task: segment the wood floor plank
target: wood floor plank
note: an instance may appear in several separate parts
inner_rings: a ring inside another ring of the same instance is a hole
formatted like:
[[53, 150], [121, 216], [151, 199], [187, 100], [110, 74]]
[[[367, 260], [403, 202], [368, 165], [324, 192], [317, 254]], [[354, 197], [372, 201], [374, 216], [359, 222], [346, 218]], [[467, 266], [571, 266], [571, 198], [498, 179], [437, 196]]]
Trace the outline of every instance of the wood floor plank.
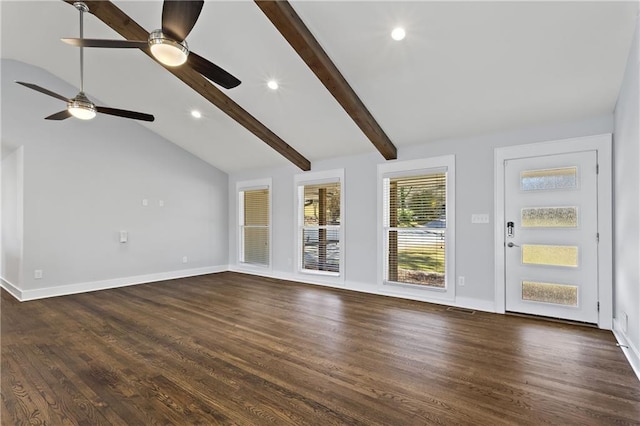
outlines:
[[44, 402], [34, 386], [26, 381], [21, 371], [21, 367], [15, 363], [15, 359], [7, 362], [8, 355], [3, 354], [2, 377], [2, 392], [3, 398], [7, 403], [9, 411], [2, 413], [2, 424], [12, 424], [10, 421], [5, 422], [7, 416], [15, 422], [13, 424], [52, 424], [50, 413], [45, 408], [47, 404]]
[[1, 292], [2, 424], [225, 424], [358, 425], [467, 424], [507, 425], [572, 424], [640, 424], [640, 385], [610, 332], [584, 327], [495, 314], [447, 311], [443, 306], [234, 273], [223, 273], [21, 303]]
[[63, 425], [86, 424], [100, 425], [108, 423], [97, 410], [95, 406], [77, 391], [75, 384], [66, 379], [63, 375], [57, 374], [57, 368], [51, 364], [43, 365], [44, 354], [36, 347], [32, 345], [28, 347], [13, 347], [12, 351], [20, 361], [20, 366], [26, 371], [37, 392], [32, 392], [31, 395], [40, 395], [45, 404], [41, 411], [52, 418], [46, 423]]
[[[99, 412], [107, 419], [110, 424], [131, 424], [136, 423], [140, 424], [148, 420], [147, 414], [136, 405], [135, 399], [130, 397], [135, 394], [131, 392], [127, 393], [122, 391], [121, 387], [110, 386], [109, 382], [114, 377], [110, 373], [109, 368], [96, 368], [90, 363], [90, 359], [83, 350], [78, 350], [74, 347], [64, 348], [57, 346], [51, 348], [51, 359], [58, 360], [60, 374], [64, 375], [66, 379], [76, 384], [86, 398], [90, 400]], [[85, 345], [93, 345], [91, 341], [87, 339]]]

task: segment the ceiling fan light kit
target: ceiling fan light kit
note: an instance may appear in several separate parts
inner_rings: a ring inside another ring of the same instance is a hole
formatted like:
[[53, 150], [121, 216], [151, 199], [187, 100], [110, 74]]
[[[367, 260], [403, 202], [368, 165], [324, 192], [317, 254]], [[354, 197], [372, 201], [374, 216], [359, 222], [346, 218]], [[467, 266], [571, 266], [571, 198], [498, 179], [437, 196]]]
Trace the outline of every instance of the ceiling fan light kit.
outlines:
[[151, 31], [148, 42], [151, 52], [155, 58], [163, 64], [170, 67], [179, 66], [186, 62], [189, 52], [186, 40], [179, 42], [165, 36], [161, 29]]
[[86, 96], [83, 92], [80, 92], [75, 98], [71, 99], [68, 104], [67, 108], [70, 114], [79, 119], [84, 120], [88, 120], [93, 119], [96, 115], [97, 111], [95, 106]]

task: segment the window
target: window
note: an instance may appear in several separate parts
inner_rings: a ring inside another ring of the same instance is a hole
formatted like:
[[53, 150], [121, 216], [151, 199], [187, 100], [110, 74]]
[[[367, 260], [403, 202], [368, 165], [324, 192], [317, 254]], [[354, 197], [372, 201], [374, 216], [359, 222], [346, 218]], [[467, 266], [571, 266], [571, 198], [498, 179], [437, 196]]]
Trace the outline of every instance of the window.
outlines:
[[334, 171], [300, 175], [296, 176], [296, 186], [298, 202], [298, 230], [297, 234], [298, 242], [298, 259], [299, 271], [304, 272], [339, 276], [342, 268], [343, 257], [342, 236], [342, 205], [343, 201], [342, 180], [342, 171]]
[[449, 277], [453, 277], [453, 251], [450, 246], [453, 239], [453, 174], [454, 160], [452, 155], [433, 159], [417, 160], [379, 165], [379, 172], [382, 206], [382, 254], [383, 262], [382, 281], [386, 284], [405, 284], [410, 286], [442, 292], [453, 297], [453, 286], [449, 282]]
[[243, 264], [262, 266], [270, 266], [270, 184], [264, 185], [251, 186], [251, 184], [258, 184], [262, 181], [247, 182], [242, 185], [239, 184], [239, 204], [239, 262]]

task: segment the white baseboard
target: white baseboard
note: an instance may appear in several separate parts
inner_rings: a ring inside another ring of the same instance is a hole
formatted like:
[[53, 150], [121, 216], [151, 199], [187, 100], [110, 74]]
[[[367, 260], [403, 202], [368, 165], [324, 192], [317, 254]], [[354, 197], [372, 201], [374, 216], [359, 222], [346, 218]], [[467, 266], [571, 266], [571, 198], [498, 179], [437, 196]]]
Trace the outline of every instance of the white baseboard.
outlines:
[[5, 287], [14, 297], [21, 301], [26, 301], [94, 291], [134, 285], [187, 277], [223, 272], [229, 269], [227, 265], [206, 267], [181, 270], [127, 277], [59, 286], [29, 290], [20, 290], [14, 287], [17, 293]]
[[621, 346], [622, 350], [639, 380], [640, 380], [640, 352], [636, 346], [631, 341], [623, 330], [620, 324], [617, 319], [614, 319], [614, 323], [613, 332], [616, 339]]
[[418, 301], [456, 307], [487, 312], [495, 312], [494, 300], [483, 300], [458, 297], [453, 301], [431, 298], [427, 295], [423, 296], [419, 296], [401, 293], [391, 290], [386, 290], [378, 288], [378, 286], [365, 288], [362, 284], [346, 281], [344, 283], [334, 284], [315, 279], [313, 275], [309, 276], [270, 270], [266, 269], [262, 270], [243, 268], [236, 265], [230, 265], [229, 270], [235, 272], [261, 276], [304, 283], [365, 293]]
[[0, 278], [0, 287], [1, 287], [11, 294], [16, 299], [21, 301], [22, 299], [22, 290], [21, 290], [16, 286], [7, 280], [3, 278]]
[[456, 297], [455, 306], [468, 309], [492, 313], [496, 313], [494, 300], [486, 300], [470, 298], [462, 297]]

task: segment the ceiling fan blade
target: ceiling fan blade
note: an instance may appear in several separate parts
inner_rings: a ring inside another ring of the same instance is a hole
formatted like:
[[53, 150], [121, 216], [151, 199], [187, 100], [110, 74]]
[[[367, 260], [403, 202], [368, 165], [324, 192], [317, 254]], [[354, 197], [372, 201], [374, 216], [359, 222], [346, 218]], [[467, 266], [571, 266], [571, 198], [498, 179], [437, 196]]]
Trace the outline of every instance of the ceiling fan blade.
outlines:
[[138, 48], [142, 49], [148, 47], [148, 41], [116, 40], [88, 39], [70, 38], [61, 38], [63, 42], [73, 46], [80, 47], [116, 48]]
[[67, 98], [63, 96], [34, 84], [23, 82], [17, 81], [15, 82], [31, 89], [42, 93], [53, 97], [66, 102], [70, 102], [71, 101]]
[[72, 116], [70, 112], [69, 111], [65, 109], [65, 110], [53, 114], [47, 117], [44, 118], [47, 120], [63, 120], [68, 118]]
[[183, 41], [191, 31], [199, 16], [203, 7], [204, 1], [195, 1], [165, 0], [163, 4], [162, 19], [162, 32], [166, 35], [179, 42]]
[[155, 120], [154, 116], [149, 114], [131, 111], [100, 106], [96, 106], [96, 111], [100, 113], [127, 118], [145, 121], [152, 122]]
[[227, 89], [231, 89], [241, 84], [241, 81], [223, 69], [204, 58], [191, 51], [188, 56], [187, 63], [195, 70], [213, 82]]

